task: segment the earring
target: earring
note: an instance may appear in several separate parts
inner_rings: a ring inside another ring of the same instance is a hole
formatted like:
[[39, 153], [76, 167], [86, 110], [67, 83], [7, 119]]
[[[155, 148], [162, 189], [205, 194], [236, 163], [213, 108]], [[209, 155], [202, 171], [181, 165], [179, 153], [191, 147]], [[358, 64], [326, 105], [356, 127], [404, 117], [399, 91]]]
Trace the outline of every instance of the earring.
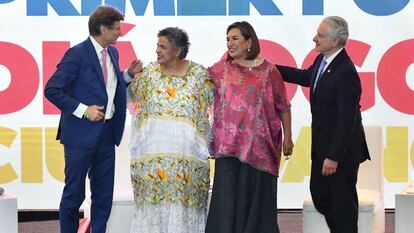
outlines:
[[249, 47], [247, 51], [249, 54], [251, 50]]

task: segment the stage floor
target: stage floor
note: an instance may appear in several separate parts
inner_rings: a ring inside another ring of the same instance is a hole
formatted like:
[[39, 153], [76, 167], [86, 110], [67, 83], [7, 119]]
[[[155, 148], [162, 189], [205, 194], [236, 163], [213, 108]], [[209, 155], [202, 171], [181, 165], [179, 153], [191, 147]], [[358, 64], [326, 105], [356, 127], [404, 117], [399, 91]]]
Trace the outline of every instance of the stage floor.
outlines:
[[[281, 210], [278, 215], [278, 220], [281, 233], [302, 233], [302, 215], [301, 210]], [[19, 222], [18, 231], [20, 233], [59, 233], [59, 224], [58, 220], [47, 220], [43, 221], [33, 221]], [[386, 228], [385, 233], [394, 233], [394, 210], [387, 210], [385, 216], [386, 220], [385, 227]]]

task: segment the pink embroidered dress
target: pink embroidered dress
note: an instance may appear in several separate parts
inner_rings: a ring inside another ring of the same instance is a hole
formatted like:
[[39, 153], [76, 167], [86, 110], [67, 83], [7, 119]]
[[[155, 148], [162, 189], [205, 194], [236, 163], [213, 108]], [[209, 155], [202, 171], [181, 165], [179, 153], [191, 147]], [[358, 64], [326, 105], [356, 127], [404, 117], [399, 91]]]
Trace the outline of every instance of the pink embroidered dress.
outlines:
[[213, 144], [213, 155], [215, 158], [226, 157], [237, 157], [241, 162], [249, 164], [259, 170], [267, 172], [275, 176], [278, 176], [282, 142], [282, 129], [280, 113], [290, 110], [290, 105], [283, 80], [279, 72], [274, 65], [270, 63], [266, 60], [260, 65], [251, 69], [226, 60], [221, 60], [208, 69], [216, 88], [214, 111], [213, 133], [214, 137]]

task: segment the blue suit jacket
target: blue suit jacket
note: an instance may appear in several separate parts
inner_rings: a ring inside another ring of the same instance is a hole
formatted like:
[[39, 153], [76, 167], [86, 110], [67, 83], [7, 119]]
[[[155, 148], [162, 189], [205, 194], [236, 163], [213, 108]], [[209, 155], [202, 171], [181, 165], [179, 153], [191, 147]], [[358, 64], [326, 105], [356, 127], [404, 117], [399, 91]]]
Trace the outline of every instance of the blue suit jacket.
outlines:
[[[91, 148], [95, 147], [98, 141], [103, 124], [103, 122], [94, 122], [76, 117], [73, 113], [80, 103], [88, 105], [96, 105], [105, 106], [104, 112], [107, 106], [108, 98], [106, 90], [101, 67], [94, 47], [89, 37], [87, 40], [69, 49], [65, 54], [54, 73], [46, 85], [45, 90], [45, 97], [61, 110], [61, 115], [57, 138], [65, 145], [81, 148]], [[126, 85], [118, 64], [119, 56], [116, 48], [112, 46], [108, 46], [108, 53], [111, 59], [118, 79], [114, 101], [115, 107], [115, 112], [113, 118], [115, 126], [114, 138], [115, 138], [114, 144], [119, 145], [124, 129], [126, 113]]]

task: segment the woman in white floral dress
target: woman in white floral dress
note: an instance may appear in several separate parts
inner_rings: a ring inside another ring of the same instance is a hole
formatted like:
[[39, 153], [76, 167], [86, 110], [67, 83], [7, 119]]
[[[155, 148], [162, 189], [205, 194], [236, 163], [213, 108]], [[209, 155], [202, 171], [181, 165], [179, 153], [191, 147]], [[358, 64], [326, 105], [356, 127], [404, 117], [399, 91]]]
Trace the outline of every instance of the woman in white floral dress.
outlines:
[[131, 232], [138, 233], [203, 233], [207, 215], [207, 202], [209, 183], [208, 149], [210, 128], [207, 112], [212, 103], [213, 97], [213, 87], [210, 81], [207, 70], [202, 66], [196, 63], [185, 59], [189, 46], [188, 35], [180, 28], [165, 28], [158, 33], [157, 54], [157, 62], [149, 63], [128, 87], [129, 106], [133, 108], [131, 148], [131, 175], [136, 205], [135, 214], [131, 228]]

